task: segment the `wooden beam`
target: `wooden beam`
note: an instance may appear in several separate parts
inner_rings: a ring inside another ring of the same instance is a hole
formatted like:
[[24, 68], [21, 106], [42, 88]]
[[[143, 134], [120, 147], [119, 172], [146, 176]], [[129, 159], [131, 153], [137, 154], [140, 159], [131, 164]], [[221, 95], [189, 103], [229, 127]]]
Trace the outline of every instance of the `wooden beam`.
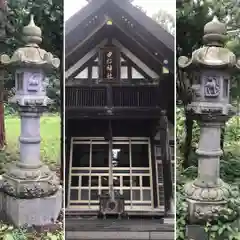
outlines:
[[[78, 39], [78, 44], [74, 46], [71, 50], [65, 52], [65, 56], [67, 57], [72, 54], [72, 53], [76, 51], [76, 49], [80, 48], [92, 38], [95, 34], [97, 32], [104, 27], [106, 23], [106, 19], [103, 19], [101, 23], [94, 28], [88, 35], [81, 39]], [[83, 31], [83, 29], [80, 30]], [[67, 42], [67, 37], [66, 40]]]
[[113, 40], [113, 44], [120, 48], [121, 52], [123, 52], [131, 61], [132, 62], [141, 68], [146, 74], [152, 78], [157, 78], [160, 76], [157, 73], [152, 70], [144, 63], [138, 58], [128, 49], [123, 46], [118, 40], [114, 39]]
[[152, 54], [148, 51], [148, 49], [143, 46], [132, 39], [127, 35], [119, 29], [114, 30], [116, 31], [115, 35], [117, 40], [126, 48], [129, 49], [131, 49], [131, 52], [153, 71], [159, 75], [160, 77], [162, 73], [161, 68], [161, 63], [154, 58], [153, 58]]
[[[129, 78], [131, 83], [132, 79], [132, 65], [129, 59], [126, 60], [127, 64], [127, 74], [128, 80]], [[124, 66], [122, 64], [124, 63], [121, 63], [121, 66]]]
[[115, 26], [119, 29], [133, 41], [135, 42], [135, 44], [142, 48], [147, 54], [151, 56], [151, 58], [155, 60], [155, 61], [159, 63], [159, 65], [162, 65], [164, 60], [164, 56], [160, 61], [149, 49], [150, 49], [149, 46], [145, 45], [140, 41], [142, 39], [138, 36], [139, 37], [134, 36], [134, 31], [131, 32], [122, 26], [122, 24], [118, 21], [116, 21], [115, 24]]
[[98, 4], [91, 3], [86, 5], [86, 6], [79, 11], [66, 21], [65, 26], [65, 36], [68, 38], [71, 36], [68, 34], [72, 33], [72, 35], [74, 35], [73, 31], [76, 30], [77, 27], [79, 27], [79, 23], [81, 23], [89, 17], [98, 11], [107, 1], [108, 0], [98, 0]]
[[88, 65], [88, 69], [87, 67], [88, 71], [88, 83], [90, 83], [91, 85], [92, 81], [92, 65]]
[[169, 211], [171, 207], [171, 199], [173, 196], [173, 185], [171, 175], [171, 166], [172, 166], [170, 154], [169, 138], [168, 131], [168, 121], [167, 117], [164, 112], [161, 112], [161, 114], [159, 124], [160, 142], [163, 171], [164, 186], [165, 204], [165, 211]]
[[66, 114], [65, 115], [66, 119], [126, 119], [124, 120], [131, 119], [141, 119], [150, 120], [159, 119], [159, 113], [160, 109], [156, 107], [148, 108], [117, 108], [115, 107], [111, 109], [113, 114], [109, 114], [108, 111], [109, 109], [104, 107], [98, 108], [88, 108], [78, 107], [74, 108], [70, 107], [66, 107], [65, 110]]
[[[131, 60], [123, 53], [122, 52], [122, 56], [128, 63], [128, 71], [127, 69], [128, 73], [128, 79], [131, 79], [132, 81], [132, 69], [130, 68], [134, 68], [140, 73], [145, 77], [143, 78], [149, 79], [149, 80], [153, 78], [147, 74], [144, 70], [137, 65]], [[133, 80], [135, 80], [134, 78]]]
[[76, 62], [71, 68], [67, 69], [66, 74], [65, 72], [65, 77], [68, 78], [69, 78], [75, 74], [77, 70], [81, 68], [83, 64], [84, 64], [89, 61], [92, 57], [98, 53], [98, 48], [105, 45], [107, 43], [107, 39], [104, 39], [102, 42], [97, 45], [96, 46], [96, 47], [89, 52], [83, 57]]
[[[89, 75], [89, 68], [93, 67], [89, 65], [91, 65], [91, 64], [98, 55], [96, 54], [94, 55], [90, 58], [88, 62], [85, 62], [79, 69], [78, 68], [76, 72], [67, 79], [69, 82], [69, 79], [78, 79], [87, 80], [89, 83], [89, 77], [92, 75]], [[79, 73], [85, 69], [86, 67], [88, 70], [88, 77], [86, 78], [75, 78]]]
[[174, 46], [174, 36], [173, 36], [169, 33], [162, 27], [144, 13], [139, 9], [134, 6], [129, 2], [125, 1], [124, 1], [115, 0], [113, 1], [117, 7], [116, 9], [120, 12], [119, 9], [123, 10], [123, 12], [127, 13], [129, 19], [133, 21], [133, 23], [140, 25], [143, 30], [147, 33], [152, 33], [150, 34], [157, 39], [153, 42], [157, 43], [162, 42], [165, 46], [167, 48], [173, 52], [174, 52], [175, 47]]
[[76, 51], [67, 57], [65, 63], [66, 68], [74, 64], [74, 60], [76, 63], [76, 58], [80, 59], [79, 58], [79, 56], [83, 56], [83, 54], [87, 54], [87, 50], [92, 48], [95, 47], [97, 41], [100, 41], [100, 39], [109, 36], [109, 30], [112, 34], [112, 36], [117, 36], [117, 39], [127, 48], [134, 50], [133, 54], [134, 54], [140, 58], [142, 62], [143, 62], [147, 65], [158, 74], [161, 75], [162, 71], [161, 66], [159, 61], [157, 62], [149, 52], [139, 44], [136, 44], [136, 41], [130, 38], [123, 32], [118, 28], [111, 26], [111, 28], [109, 28], [105, 27], [100, 30], [90, 39], [88, 43], [86, 43], [80, 48], [76, 49]]
[[[129, 50], [123, 46], [120, 42], [115, 39], [113, 39], [113, 44], [118, 47], [121, 52], [125, 55], [124, 59], [126, 59], [131, 63], [133, 67], [137, 70], [147, 79], [155, 78], [159, 78], [159, 76], [156, 72], [152, 71], [149, 67], [138, 58]], [[66, 73], [66, 77], [67, 79], [71, 78], [75, 75], [77, 75], [80, 71], [84, 70], [81, 68], [86, 65], [87, 62], [91, 60], [91, 58], [97, 54], [97, 49], [103, 46], [107, 43], [107, 39], [105, 39], [93, 49], [82, 58], [69, 69], [68, 69]], [[97, 62], [95, 65], [98, 66]]]
[[[85, 42], [85, 44], [75, 50], [71, 55], [65, 56], [65, 68], [68, 69], [73, 65], [81, 58], [93, 49], [102, 41], [106, 38], [107, 34], [107, 29], [104, 27], [103, 27], [90, 38], [88, 42]], [[67, 42], [67, 39], [66, 40]]]
[[170, 121], [174, 124], [174, 107], [175, 99], [174, 90], [175, 86], [174, 81], [174, 76], [172, 76], [168, 74], [169, 75], [162, 75], [162, 79], [163, 80], [159, 81], [159, 106], [167, 111], [167, 116]]
[[[158, 206], [158, 197], [157, 190], [158, 192], [157, 187], [158, 187], [157, 182], [157, 173], [156, 164], [155, 155], [155, 151], [154, 136], [150, 135], [151, 147], [151, 158], [152, 174], [152, 182], [154, 191], [153, 192], [153, 202], [154, 208], [157, 208]], [[152, 121], [153, 123], [154, 125], [154, 121]]]
[[[168, 60], [168, 68], [171, 69], [171, 72], [175, 71], [174, 70], [174, 51], [169, 49], [160, 41], [154, 38], [153, 37], [147, 30], [137, 22], [131, 20], [132, 18], [126, 14], [123, 10], [117, 11], [118, 7], [116, 5], [114, 8], [113, 6], [111, 11], [109, 11], [109, 16], [111, 16], [114, 22], [118, 25], [120, 25], [123, 30], [129, 34], [133, 36], [133, 38], [143, 45], [143, 46], [147, 46], [147, 48], [155, 57], [161, 61], [161, 62], [163, 66], [164, 61]], [[156, 23], [152, 20], [151, 20], [155, 25]], [[161, 28], [162, 27], [158, 26], [158, 31], [160, 27]], [[145, 17], [146, 17], [146, 15], [142, 13]]]

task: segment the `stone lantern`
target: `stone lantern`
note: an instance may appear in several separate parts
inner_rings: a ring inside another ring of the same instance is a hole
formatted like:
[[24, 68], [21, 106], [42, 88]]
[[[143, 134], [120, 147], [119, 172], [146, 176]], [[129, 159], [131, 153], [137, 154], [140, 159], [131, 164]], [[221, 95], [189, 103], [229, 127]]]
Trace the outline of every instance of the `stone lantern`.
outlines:
[[192, 54], [191, 59], [181, 56], [178, 60], [178, 66], [187, 72], [192, 81], [192, 89], [193, 95], [192, 102], [186, 107], [193, 119], [197, 121], [200, 127], [200, 139], [197, 152], [198, 157], [198, 177], [192, 182], [185, 184], [185, 190], [187, 197], [190, 224], [197, 224], [201, 222], [205, 222], [215, 214], [220, 211], [222, 207], [226, 204], [226, 200], [230, 195], [230, 186], [223, 182], [220, 178], [220, 157], [222, 154], [220, 143], [221, 129], [229, 118], [235, 114], [234, 110], [230, 102], [231, 71], [240, 67], [240, 63], [232, 52], [224, 46], [226, 38], [226, 26], [218, 20], [215, 16], [213, 20], [205, 25], [203, 40], [205, 45], [199, 49], [195, 50]]
[[1, 65], [12, 70], [15, 75], [15, 94], [10, 101], [18, 104], [21, 121], [21, 134], [19, 138], [20, 152], [20, 160], [8, 166], [6, 172], [3, 176], [3, 193], [5, 198], [3, 206], [3, 210], [9, 218], [16, 226], [29, 225], [42, 225], [49, 224], [56, 220], [62, 207], [62, 189], [60, 185], [58, 177], [45, 165], [41, 163], [40, 156], [40, 144], [41, 140], [40, 133], [40, 117], [46, 109], [49, 100], [46, 94], [46, 89], [45, 76], [46, 72], [52, 68], [58, 68], [60, 63], [59, 59], [53, 57], [53, 55], [40, 48], [39, 45], [42, 41], [42, 36], [41, 29], [35, 25], [32, 14], [31, 19], [29, 24], [23, 28], [22, 36], [25, 45], [14, 52], [12, 57], [5, 55], [1, 55], [0, 60]]

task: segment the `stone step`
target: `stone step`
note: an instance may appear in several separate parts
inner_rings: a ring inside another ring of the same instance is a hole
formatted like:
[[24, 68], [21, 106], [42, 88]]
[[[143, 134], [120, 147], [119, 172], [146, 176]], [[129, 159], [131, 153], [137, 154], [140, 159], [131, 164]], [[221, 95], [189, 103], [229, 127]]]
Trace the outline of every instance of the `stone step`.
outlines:
[[72, 232], [76, 231], [99, 232], [103, 231], [106, 232], [174, 232], [174, 225], [172, 224], [164, 224], [163, 219], [107, 219], [103, 219], [91, 218], [87, 219], [75, 218], [66, 218], [65, 225], [66, 232], [67, 231]]
[[115, 232], [91, 231], [92, 232], [84, 231], [83, 232], [77, 231], [67, 231], [66, 234], [66, 240], [117, 240], [170, 240], [174, 239], [174, 232], [121, 232], [113, 231]]
[[163, 223], [166, 224], [174, 225], [175, 224], [175, 220], [174, 217], [167, 217], [163, 219]]
[[[164, 216], [165, 214], [163, 210], [158, 210], [160, 211], [130, 211], [126, 212], [126, 213], [128, 217], [137, 216], [141, 216], [154, 218], [160, 218]], [[84, 217], [91, 216], [97, 216], [99, 213], [99, 211], [81, 211], [81, 213], [78, 212], [80, 211], [76, 211], [70, 210], [72, 211], [67, 210], [66, 212], [65, 210], [65, 216], [71, 218], [75, 216], [78, 217], [81, 215], [82, 216], [86, 216]]]

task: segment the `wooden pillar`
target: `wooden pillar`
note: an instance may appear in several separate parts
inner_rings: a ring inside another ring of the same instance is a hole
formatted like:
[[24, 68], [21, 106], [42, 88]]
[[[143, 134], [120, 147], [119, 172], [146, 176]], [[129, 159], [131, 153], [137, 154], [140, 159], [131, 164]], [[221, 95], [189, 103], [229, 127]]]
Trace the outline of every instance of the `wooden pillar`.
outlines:
[[154, 136], [151, 136], [150, 140], [151, 146], [151, 157], [152, 173], [152, 179], [153, 195], [153, 204], [154, 208], [157, 208], [158, 206], [158, 196], [157, 191], [158, 193], [157, 187], [158, 189], [157, 180], [157, 171], [156, 166], [155, 149], [155, 143]]
[[71, 138], [70, 134], [68, 130], [68, 122], [69, 121], [65, 120], [65, 143], [64, 141], [65, 147], [65, 168], [64, 170], [64, 165], [62, 165], [63, 170], [61, 171], [65, 171], [65, 182], [64, 180], [65, 188], [65, 207], [67, 207], [68, 203], [68, 199], [69, 181], [69, 170], [71, 166], [69, 166], [70, 162], [70, 152]]
[[171, 199], [173, 195], [173, 187], [171, 175], [171, 163], [170, 148], [169, 141], [168, 124], [168, 120], [165, 111], [162, 111], [160, 120], [159, 125], [160, 140], [161, 152], [162, 159], [163, 173], [164, 190], [165, 200], [165, 212], [167, 213], [171, 208]]
[[113, 143], [112, 128], [112, 124], [110, 119], [109, 121], [108, 132], [109, 148], [109, 190], [111, 198], [114, 199], [114, 195], [113, 182], [113, 154], [112, 155]]

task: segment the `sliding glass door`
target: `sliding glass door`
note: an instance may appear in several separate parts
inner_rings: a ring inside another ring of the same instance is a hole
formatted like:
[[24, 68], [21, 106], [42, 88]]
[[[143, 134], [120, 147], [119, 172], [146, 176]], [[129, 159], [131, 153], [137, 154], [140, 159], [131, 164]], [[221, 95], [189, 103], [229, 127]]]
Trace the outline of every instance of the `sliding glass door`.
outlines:
[[[94, 210], [98, 209], [98, 195], [109, 192], [111, 183], [113, 184], [113, 190], [124, 195], [126, 210], [138, 210], [151, 209], [153, 205], [152, 178], [150, 155], [150, 142], [148, 138], [113, 138], [112, 147], [109, 147], [109, 141], [104, 140], [104, 138], [97, 138], [72, 138], [71, 143], [70, 173], [68, 198], [69, 208]], [[112, 180], [111, 177], [111, 169], [112, 171]], [[108, 153], [112, 150], [112, 154]], [[111, 164], [113, 168], [109, 168]], [[112, 156], [111, 160], [109, 156]]]

